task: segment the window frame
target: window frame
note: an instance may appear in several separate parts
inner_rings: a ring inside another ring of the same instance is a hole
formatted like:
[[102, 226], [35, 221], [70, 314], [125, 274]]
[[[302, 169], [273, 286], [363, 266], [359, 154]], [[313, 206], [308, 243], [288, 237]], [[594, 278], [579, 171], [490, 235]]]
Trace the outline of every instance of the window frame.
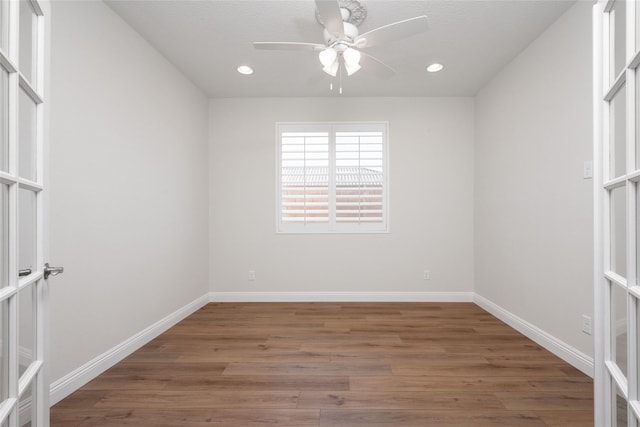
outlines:
[[[389, 126], [387, 121], [341, 121], [336, 122], [276, 122], [276, 234], [372, 234], [389, 233]], [[336, 221], [336, 133], [359, 131], [378, 131], [382, 133], [382, 222], [341, 223]], [[282, 212], [283, 195], [282, 182], [282, 135], [286, 132], [327, 132], [329, 140], [328, 193], [328, 223], [312, 223], [304, 222], [298, 223], [284, 222]]]

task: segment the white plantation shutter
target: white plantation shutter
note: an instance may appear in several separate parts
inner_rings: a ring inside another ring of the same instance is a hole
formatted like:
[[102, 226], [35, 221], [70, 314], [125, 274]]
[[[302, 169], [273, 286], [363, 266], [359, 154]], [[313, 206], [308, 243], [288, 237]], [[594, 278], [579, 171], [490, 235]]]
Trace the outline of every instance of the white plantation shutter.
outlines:
[[388, 178], [387, 163], [387, 123], [362, 123], [330, 123], [300, 124], [286, 123], [278, 124], [278, 232], [387, 232], [387, 182]]
[[383, 132], [379, 131], [370, 132], [364, 131], [338, 132], [335, 136], [336, 158], [336, 223], [380, 223], [384, 221], [383, 208], [384, 196], [383, 181], [384, 183]]
[[281, 138], [281, 219], [283, 223], [328, 223], [329, 219], [329, 136], [327, 132], [283, 132]]

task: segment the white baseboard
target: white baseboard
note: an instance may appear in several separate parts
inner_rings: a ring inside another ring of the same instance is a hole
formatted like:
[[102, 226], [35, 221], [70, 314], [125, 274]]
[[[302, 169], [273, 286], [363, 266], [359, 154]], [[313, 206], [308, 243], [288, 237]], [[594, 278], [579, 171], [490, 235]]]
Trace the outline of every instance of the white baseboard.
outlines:
[[473, 292], [210, 292], [210, 302], [473, 302]]
[[474, 301], [477, 305], [540, 345], [587, 375], [593, 378], [594, 374], [594, 359], [576, 349], [532, 324], [522, 319], [487, 299], [475, 293]]
[[209, 294], [205, 294], [192, 302], [170, 314], [164, 318], [88, 362], [50, 385], [50, 406], [55, 404], [93, 379], [135, 351], [205, 305], [209, 302]]

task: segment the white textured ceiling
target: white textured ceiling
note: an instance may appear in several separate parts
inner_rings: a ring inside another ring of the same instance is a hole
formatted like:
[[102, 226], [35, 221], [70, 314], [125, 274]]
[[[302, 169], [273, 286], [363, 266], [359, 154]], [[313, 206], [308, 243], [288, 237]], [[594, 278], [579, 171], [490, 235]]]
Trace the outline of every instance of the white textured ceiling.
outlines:
[[[330, 78], [321, 71], [317, 55], [313, 52], [254, 50], [252, 41], [289, 41], [323, 43], [322, 28], [315, 19], [315, 4], [312, 0], [110, 0], [106, 3], [197, 85], [211, 97], [256, 97], [339, 96], [329, 90]], [[389, 80], [379, 79], [363, 70], [343, 80], [344, 96], [472, 96], [575, 2], [568, 0], [477, 0], [469, 1], [447, 0], [410, 1], [400, 0], [360, 0], [367, 9], [367, 17], [359, 28], [360, 34], [383, 25], [420, 15], [428, 15], [430, 28], [428, 32], [366, 50], [395, 69], [397, 74]], [[248, 64], [256, 70], [252, 76], [241, 76], [235, 69], [239, 64]], [[442, 62], [446, 68], [439, 73], [427, 73], [424, 68], [431, 62]]]

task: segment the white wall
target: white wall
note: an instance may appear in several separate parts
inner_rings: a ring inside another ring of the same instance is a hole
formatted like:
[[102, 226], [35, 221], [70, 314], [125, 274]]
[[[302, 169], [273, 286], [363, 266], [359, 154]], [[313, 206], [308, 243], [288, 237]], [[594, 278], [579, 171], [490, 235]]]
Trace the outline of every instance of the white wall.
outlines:
[[[591, 157], [590, 40], [590, 6], [580, 1], [482, 90], [477, 98], [326, 98], [213, 99], [208, 102], [202, 94], [103, 3], [55, 1], [52, 8], [53, 36], [51, 143], [51, 262], [67, 267], [64, 275], [52, 280], [52, 382], [209, 291], [219, 292], [476, 292], [584, 352], [592, 355], [590, 337], [580, 333], [580, 314], [592, 312], [591, 254], [592, 250], [591, 180], [582, 180], [582, 163]], [[279, 121], [349, 121], [390, 121], [390, 233], [369, 235], [279, 235], [275, 233], [275, 123]], [[247, 281], [247, 270], [255, 269], [257, 281]], [[424, 269], [431, 270], [432, 280], [422, 280]]]
[[207, 98], [103, 3], [95, 1], [55, 1], [52, 5], [51, 192], [51, 263], [65, 266], [65, 273], [51, 281], [51, 381], [56, 380], [183, 306], [208, 292], [208, 265]]
[[[474, 107], [472, 98], [334, 98], [317, 99], [285, 98], [253, 99], [215, 99], [210, 102], [210, 217], [211, 291], [218, 292], [471, 292], [473, 288], [473, 169]], [[389, 121], [390, 173], [390, 233], [354, 235], [276, 235], [275, 152], [275, 123], [279, 121], [350, 121]], [[247, 281], [248, 269], [256, 270], [256, 281]], [[431, 270], [432, 281], [423, 280], [424, 269]]]
[[591, 159], [592, 136], [591, 63], [591, 2], [578, 2], [494, 78], [476, 97], [475, 198], [475, 289], [478, 294], [588, 355], [593, 355], [591, 336], [581, 333], [581, 314], [593, 315], [592, 255], [593, 251], [592, 180], [582, 178], [583, 161]]

